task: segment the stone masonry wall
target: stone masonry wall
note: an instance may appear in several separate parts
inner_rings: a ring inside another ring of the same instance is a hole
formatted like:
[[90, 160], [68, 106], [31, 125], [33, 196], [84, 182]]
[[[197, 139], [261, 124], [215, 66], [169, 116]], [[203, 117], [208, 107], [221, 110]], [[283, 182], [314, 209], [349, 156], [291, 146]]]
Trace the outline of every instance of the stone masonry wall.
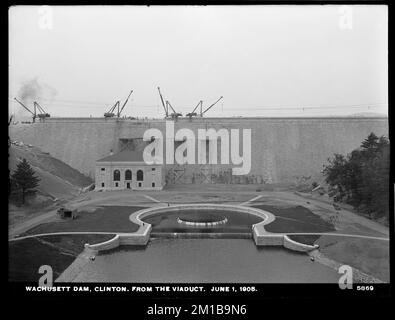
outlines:
[[[371, 131], [378, 135], [388, 135], [388, 118], [194, 118], [175, 121], [175, 131], [182, 128], [190, 128], [197, 138], [197, 129], [240, 129], [240, 142], [242, 138], [242, 129], [252, 129], [252, 154], [250, 175], [244, 176], [232, 176], [231, 171], [232, 165], [166, 165], [165, 170], [166, 183], [268, 183], [306, 181], [321, 179], [320, 172], [325, 161], [335, 153], [345, 154], [358, 147]], [[109, 154], [110, 150], [117, 152], [123, 148], [143, 149], [147, 143], [142, 141], [143, 133], [150, 128], [159, 128], [165, 137], [165, 120], [140, 120], [85, 118], [54, 118], [33, 124], [20, 124], [9, 127], [11, 140], [17, 140], [37, 146], [85, 174], [94, 177], [95, 171], [95, 161]]]

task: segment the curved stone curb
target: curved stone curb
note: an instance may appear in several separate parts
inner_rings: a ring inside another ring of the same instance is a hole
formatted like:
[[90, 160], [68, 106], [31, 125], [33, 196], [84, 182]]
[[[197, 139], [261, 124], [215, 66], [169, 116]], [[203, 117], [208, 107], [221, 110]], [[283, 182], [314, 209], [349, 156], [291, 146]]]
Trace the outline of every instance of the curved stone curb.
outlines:
[[111, 239], [100, 243], [94, 244], [89, 244], [87, 243], [83, 246], [87, 249], [100, 251], [113, 249], [119, 246], [120, 240], [120, 235], [118, 234]]
[[[263, 226], [275, 220], [275, 216], [269, 212], [260, 209], [237, 205], [203, 203], [201, 204], [183, 204], [171, 206], [165, 206], [146, 208], [132, 213], [129, 218], [131, 222], [139, 225], [139, 229], [133, 234], [134, 238], [130, 238], [127, 244], [144, 244], [148, 243], [152, 226], [147, 223], [142, 221], [143, 218], [153, 215], [165, 212], [175, 212], [183, 210], [200, 208], [198, 209], [225, 210], [236, 212], [241, 212], [257, 216], [263, 219], [263, 221], [255, 225]], [[122, 237], [121, 238], [121, 244], [123, 244]]]
[[275, 216], [269, 212], [259, 209], [250, 207], [246, 207], [238, 205], [215, 204], [203, 203], [201, 204], [184, 204], [172, 206], [162, 207], [153, 207], [140, 210], [131, 214], [130, 217], [130, 221], [140, 226], [139, 230], [135, 233], [141, 233], [151, 227], [151, 225], [142, 221], [142, 219], [147, 217], [153, 215], [165, 212], [175, 212], [183, 210], [194, 209], [219, 210], [225, 209], [229, 211], [245, 213], [254, 215], [259, 217], [263, 219], [263, 221], [255, 225], [263, 226], [275, 220]]
[[238, 205], [214, 204], [205, 203], [203, 204], [186, 204], [164, 207], [155, 207], [143, 209], [132, 214], [131, 213], [130, 219], [133, 223], [138, 224], [140, 227], [137, 233], [145, 231], [152, 228], [150, 224], [145, 223], [141, 220], [146, 217], [165, 212], [175, 212], [183, 210], [200, 208], [198, 209], [221, 210], [225, 209], [230, 211], [239, 212], [255, 215], [263, 219], [264, 220], [252, 226], [253, 238], [257, 246], [271, 246], [275, 245], [282, 246], [288, 249], [301, 252], [307, 252], [318, 248], [318, 244], [313, 246], [305, 244], [292, 240], [285, 233], [270, 233], [265, 230], [264, 226], [274, 221], [275, 217], [272, 213], [256, 208]]
[[318, 245], [309, 245], [298, 242], [289, 238], [287, 234], [281, 233], [271, 233], [266, 231], [262, 226], [261, 228], [253, 227], [253, 237], [255, 242], [257, 246], [282, 246], [288, 249], [295, 251], [304, 252], [308, 252], [318, 248]]
[[152, 215], [165, 212], [175, 212], [183, 210], [194, 209], [202, 209], [221, 210], [226, 209], [230, 211], [248, 213], [259, 217], [264, 220], [258, 224], [267, 224], [275, 220], [275, 216], [267, 211], [255, 208], [237, 205], [217, 204], [203, 203], [201, 204], [182, 204], [170, 206], [162, 207], [153, 207], [144, 209], [137, 211], [130, 215], [130, 220], [134, 223], [139, 225], [142, 227], [145, 223], [145, 226], [149, 225], [141, 220], [142, 219]]
[[141, 245], [145, 246], [148, 242], [150, 237], [151, 225], [147, 227], [141, 228], [134, 233], [119, 233], [113, 238], [109, 240], [91, 245], [89, 244], [85, 244], [85, 248], [97, 252], [109, 250], [114, 249], [122, 245]]
[[310, 245], [301, 243], [294, 240], [290, 239], [288, 235], [284, 235], [283, 240], [283, 246], [288, 249], [296, 251], [304, 252], [308, 252], [319, 248], [319, 245]]
[[155, 214], [166, 212], [175, 212], [183, 210], [200, 208], [199, 209], [221, 210], [226, 209], [230, 211], [239, 212], [255, 215], [263, 219], [264, 220], [252, 226], [253, 234], [253, 238], [257, 246], [272, 246], [274, 245], [283, 246], [288, 249], [296, 251], [305, 252], [313, 250], [318, 248], [318, 244], [313, 246], [297, 242], [290, 239], [287, 235], [282, 233], [278, 234], [274, 233], [270, 233], [265, 230], [264, 226], [274, 221], [275, 217], [272, 213], [256, 208], [238, 205], [214, 204], [207, 204], [185, 204], [167, 207], [156, 207], [144, 209], [131, 214], [130, 219], [133, 223], [140, 225], [140, 230], [147, 230], [143, 228], [151, 227], [151, 225], [143, 222], [142, 219]]
[[[266, 231], [264, 226], [274, 221], [275, 217], [272, 213], [256, 208], [239, 205], [216, 204], [206, 203], [202, 204], [184, 204], [172, 206], [160, 206], [145, 208], [135, 212], [129, 216], [129, 220], [135, 224], [139, 225], [139, 229], [135, 233], [83, 232], [72, 232], [32, 235], [8, 240], [11, 241], [21, 240], [27, 238], [47, 235], [60, 234], [116, 234], [112, 239], [100, 243], [92, 244], [85, 243], [85, 249], [96, 252], [114, 249], [121, 245], [147, 245], [152, 228], [151, 224], [142, 221], [143, 218], [153, 215], [165, 212], [174, 212], [191, 209], [222, 210], [226, 210], [240, 213], [240, 212], [257, 216], [264, 220], [252, 226], [252, 233], [254, 241], [257, 246], [282, 246], [291, 250], [305, 252], [317, 249], [318, 245], [313, 246], [297, 242], [291, 239], [285, 233], [271, 233]], [[217, 224], [218, 223], [204, 223], [205, 226]], [[184, 223], [191, 224], [190, 222], [181, 221]], [[198, 224], [200, 227], [200, 223], [193, 223], [193, 225]]]

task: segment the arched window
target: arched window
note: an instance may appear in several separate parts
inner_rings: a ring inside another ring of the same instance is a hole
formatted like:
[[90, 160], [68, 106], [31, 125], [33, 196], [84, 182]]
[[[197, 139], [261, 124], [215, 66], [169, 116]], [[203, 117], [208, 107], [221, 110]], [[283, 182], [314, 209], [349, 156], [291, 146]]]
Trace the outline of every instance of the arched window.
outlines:
[[125, 180], [132, 180], [132, 171], [130, 170], [126, 170], [125, 173]]
[[142, 170], [138, 170], [137, 173], [137, 181], [143, 181], [143, 179], [144, 175]]
[[120, 171], [118, 170], [114, 170], [113, 179], [115, 181], [120, 181]]

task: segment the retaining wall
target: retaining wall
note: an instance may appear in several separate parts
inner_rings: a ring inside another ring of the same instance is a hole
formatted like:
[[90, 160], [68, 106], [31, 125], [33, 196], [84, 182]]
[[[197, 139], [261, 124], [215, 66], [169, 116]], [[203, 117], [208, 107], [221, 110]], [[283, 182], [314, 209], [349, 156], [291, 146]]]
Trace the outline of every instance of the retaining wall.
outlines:
[[281, 233], [271, 233], [266, 231], [263, 226], [256, 225], [253, 229], [253, 238], [257, 246], [282, 246], [288, 249], [295, 251], [304, 252], [308, 252], [318, 248], [318, 245], [309, 245], [298, 242], [291, 239], [285, 234]]
[[[285, 234], [270, 233], [265, 230], [264, 226], [275, 220], [275, 216], [269, 212], [260, 209], [244, 206], [220, 204], [199, 204], [198, 208], [202, 210], [226, 210], [236, 212], [242, 212], [246, 214], [251, 214], [262, 218], [262, 221], [252, 226], [252, 236], [254, 241], [257, 246], [283, 246], [291, 250], [304, 252], [316, 249], [317, 245], [312, 246], [297, 242], [291, 239]], [[92, 245], [86, 244], [85, 248], [97, 251], [103, 251], [113, 249], [121, 245], [147, 245], [152, 231], [152, 226], [141, 220], [152, 215], [163, 213], [183, 211], [197, 208], [196, 204], [183, 204], [181, 205], [166, 207], [153, 207], [140, 210], [131, 214], [129, 220], [135, 224], [139, 225], [139, 229], [134, 233], [120, 233], [110, 240], [97, 244]], [[231, 233], [221, 235], [218, 233], [200, 233], [196, 234], [192, 233], [163, 233], [165, 234], [156, 233], [156, 237], [189, 238], [225, 238], [229, 237], [233, 238]], [[236, 234], [236, 238], [250, 238], [250, 234]]]

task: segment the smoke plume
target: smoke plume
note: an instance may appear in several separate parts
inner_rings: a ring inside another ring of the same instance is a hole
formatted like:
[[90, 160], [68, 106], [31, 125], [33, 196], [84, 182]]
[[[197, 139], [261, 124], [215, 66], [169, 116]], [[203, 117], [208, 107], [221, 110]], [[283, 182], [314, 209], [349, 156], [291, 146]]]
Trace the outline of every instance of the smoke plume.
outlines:
[[[57, 90], [45, 83], [39, 81], [37, 77], [35, 77], [22, 83], [17, 95], [16, 98], [26, 105], [29, 109], [33, 110], [33, 102], [36, 101], [42, 105], [46, 111], [50, 113], [47, 109], [46, 106], [50, 104], [53, 100], [57, 94]], [[32, 116], [29, 113], [19, 105], [17, 105], [15, 114], [19, 119]]]
[[22, 85], [18, 92], [18, 97], [25, 103], [30, 103], [30, 102], [43, 100], [48, 101], [52, 101], [55, 97], [57, 93], [56, 89], [44, 83], [40, 83], [37, 78], [33, 78], [33, 79], [25, 81]]

